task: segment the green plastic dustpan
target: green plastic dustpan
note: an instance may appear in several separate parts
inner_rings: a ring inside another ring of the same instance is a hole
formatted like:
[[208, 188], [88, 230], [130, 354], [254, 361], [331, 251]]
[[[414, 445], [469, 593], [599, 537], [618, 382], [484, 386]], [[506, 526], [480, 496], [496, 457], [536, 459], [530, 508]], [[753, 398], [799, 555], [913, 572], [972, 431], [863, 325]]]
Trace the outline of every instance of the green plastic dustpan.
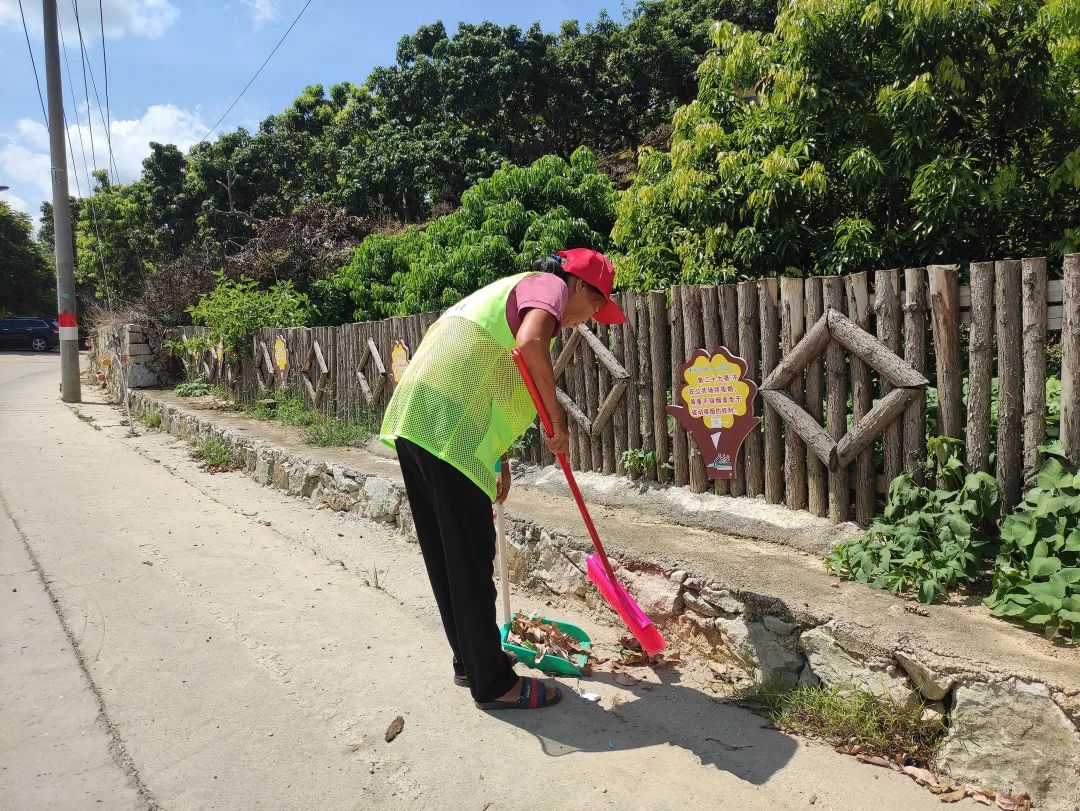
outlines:
[[[547, 673], [556, 673], [566, 675], [581, 675], [589, 657], [583, 653], [572, 655], [573, 662], [551, 654], [546, 654], [537, 660], [535, 650], [508, 642], [510, 624], [506, 623], [501, 627], [501, 639], [503, 649], [516, 655], [519, 662]], [[553, 624], [563, 632], [577, 640], [584, 649], [591, 649], [591, 640], [585, 632], [574, 624], [542, 618], [540, 622]]]
[[[580, 675], [588, 662], [588, 654], [574, 654], [571, 661], [547, 653], [537, 661], [536, 651], [530, 648], [513, 644], [508, 641], [512, 619], [510, 604], [508, 565], [506, 549], [504, 517], [501, 503], [495, 503], [493, 513], [500, 564], [500, 574], [504, 623], [501, 628], [501, 641], [503, 649], [514, 654], [520, 663], [548, 673], [556, 673], [566, 675]], [[574, 624], [542, 618], [541, 622], [553, 624], [564, 633], [577, 640], [582, 648], [591, 650], [591, 640], [583, 630]]]

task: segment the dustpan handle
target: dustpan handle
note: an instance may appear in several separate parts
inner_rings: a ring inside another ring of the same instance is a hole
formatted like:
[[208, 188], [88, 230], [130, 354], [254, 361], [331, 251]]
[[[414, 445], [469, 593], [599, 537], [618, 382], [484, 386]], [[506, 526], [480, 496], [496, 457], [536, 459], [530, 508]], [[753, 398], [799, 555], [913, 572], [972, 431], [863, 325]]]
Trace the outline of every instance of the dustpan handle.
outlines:
[[505, 523], [502, 502], [496, 502], [494, 506], [494, 514], [500, 569], [500, 580], [504, 625], [509, 625], [511, 621], [511, 606], [509, 586], [508, 564], [505, 534]]
[[[572, 472], [565, 454], [559, 453], [557, 458], [591, 537], [592, 542], [608, 576], [613, 584], [618, 582], [601, 542]], [[514, 348], [511, 353], [535, 406], [547, 436], [551, 438], [554, 434], [553, 425], [522, 354], [518, 349]]]

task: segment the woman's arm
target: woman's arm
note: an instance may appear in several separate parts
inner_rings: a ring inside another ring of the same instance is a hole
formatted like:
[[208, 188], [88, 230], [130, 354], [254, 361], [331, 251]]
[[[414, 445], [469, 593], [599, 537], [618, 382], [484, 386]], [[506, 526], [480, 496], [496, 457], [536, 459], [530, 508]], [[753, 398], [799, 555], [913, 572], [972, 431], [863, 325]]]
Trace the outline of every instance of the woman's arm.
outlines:
[[569, 446], [569, 438], [564, 411], [558, 401], [555, 391], [555, 382], [550, 353], [550, 341], [559, 324], [556, 318], [543, 309], [536, 308], [528, 311], [522, 320], [516, 336], [516, 346], [523, 356], [554, 428], [554, 436], [546, 439], [549, 450], [554, 454], [567, 453]]

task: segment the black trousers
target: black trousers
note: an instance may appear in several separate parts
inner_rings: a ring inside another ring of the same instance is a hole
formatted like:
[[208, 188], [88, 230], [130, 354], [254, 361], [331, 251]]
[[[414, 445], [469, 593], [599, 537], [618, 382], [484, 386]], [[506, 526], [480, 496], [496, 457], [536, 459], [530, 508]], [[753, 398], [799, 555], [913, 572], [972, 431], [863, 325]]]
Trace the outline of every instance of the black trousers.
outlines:
[[518, 678], [502, 649], [496, 616], [493, 562], [496, 542], [490, 498], [460, 471], [408, 440], [398, 438], [395, 443], [416, 530], [428, 574], [448, 641], [453, 652], [455, 671], [467, 675], [474, 700], [482, 702], [495, 700], [513, 688]]

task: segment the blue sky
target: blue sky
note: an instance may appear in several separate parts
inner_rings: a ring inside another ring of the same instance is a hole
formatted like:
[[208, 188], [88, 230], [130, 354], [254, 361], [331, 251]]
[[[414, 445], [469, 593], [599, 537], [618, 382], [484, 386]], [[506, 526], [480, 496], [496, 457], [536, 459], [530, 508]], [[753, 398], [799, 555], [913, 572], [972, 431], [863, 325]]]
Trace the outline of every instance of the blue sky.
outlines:
[[[185, 149], [200, 138], [230, 104], [304, 4], [300, 0], [103, 0], [113, 148], [122, 182], [135, 179], [150, 140], [175, 143]], [[546, 30], [555, 30], [564, 19], [592, 20], [603, 7], [616, 19], [624, 13], [618, 0], [550, 0], [533, 4], [477, 0], [402, 2], [354, 2], [315, 0], [262, 74], [221, 127], [254, 126], [267, 115], [285, 108], [308, 83], [362, 82], [373, 67], [392, 63], [399, 37], [439, 18], [453, 31], [459, 21], [489, 20], [526, 26], [538, 20]], [[0, 0], [0, 184], [12, 187], [1, 198], [17, 209], [36, 215], [42, 200], [50, 199], [48, 141], [20, 17], [18, 0]], [[78, 117], [88, 160], [92, 163], [72, 0], [57, 0], [77, 95], [74, 111], [69, 88], [65, 87], [65, 109], [85, 191], [85, 180], [80, 151]], [[99, 92], [104, 103], [101, 33], [97, 0], [79, 0], [79, 14]], [[22, 0], [43, 91], [44, 87], [40, 0]], [[106, 167], [100, 114], [91, 90], [91, 109], [98, 166]], [[78, 193], [72, 176], [71, 192]]]

